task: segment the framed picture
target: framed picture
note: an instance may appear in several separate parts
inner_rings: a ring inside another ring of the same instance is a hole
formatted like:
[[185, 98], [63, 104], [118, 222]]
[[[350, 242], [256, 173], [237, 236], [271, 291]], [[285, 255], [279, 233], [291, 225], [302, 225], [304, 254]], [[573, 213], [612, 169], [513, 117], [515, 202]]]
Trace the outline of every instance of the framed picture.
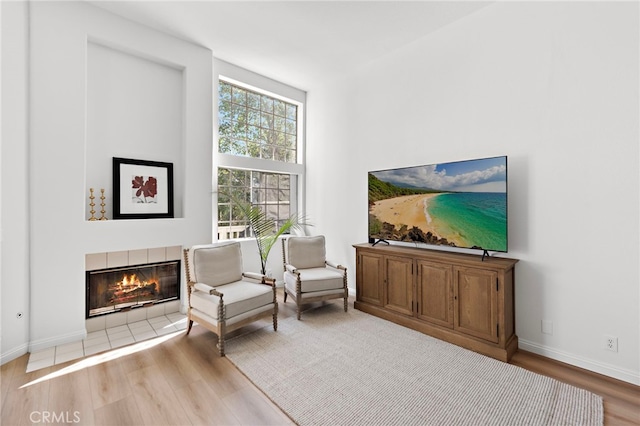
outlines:
[[113, 219], [133, 219], [174, 218], [173, 193], [173, 164], [169, 163], [113, 157]]

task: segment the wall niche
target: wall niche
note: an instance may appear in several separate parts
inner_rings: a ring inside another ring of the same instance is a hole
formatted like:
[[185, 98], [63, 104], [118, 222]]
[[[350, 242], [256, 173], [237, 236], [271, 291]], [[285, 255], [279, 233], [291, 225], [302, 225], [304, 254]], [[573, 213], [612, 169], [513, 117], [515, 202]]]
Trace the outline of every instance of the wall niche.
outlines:
[[94, 190], [96, 218], [101, 218], [101, 189], [104, 189], [106, 218], [113, 219], [112, 159], [116, 157], [148, 161], [173, 163], [174, 218], [183, 218], [184, 147], [183, 110], [184, 89], [183, 68], [150, 57], [92, 41], [87, 42], [87, 109], [85, 218], [90, 219], [90, 187]]

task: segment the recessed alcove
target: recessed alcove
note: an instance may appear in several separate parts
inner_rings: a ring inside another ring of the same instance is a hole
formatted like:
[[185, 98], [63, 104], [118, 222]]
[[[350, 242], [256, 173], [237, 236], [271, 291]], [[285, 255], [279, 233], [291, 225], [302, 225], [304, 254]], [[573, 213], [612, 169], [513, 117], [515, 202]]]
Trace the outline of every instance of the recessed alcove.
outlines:
[[147, 161], [173, 163], [174, 218], [183, 218], [184, 146], [184, 124], [183, 115], [184, 81], [183, 68], [160, 58], [138, 52], [110, 43], [89, 39], [87, 43], [87, 110], [85, 219], [90, 219], [90, 187], [94, 190], [95, 218], [103, 217], [101, 195], [104, 188], [105, 217], [112, 220], [113, 197], [112, 172], [113, 157], [119, 157]]

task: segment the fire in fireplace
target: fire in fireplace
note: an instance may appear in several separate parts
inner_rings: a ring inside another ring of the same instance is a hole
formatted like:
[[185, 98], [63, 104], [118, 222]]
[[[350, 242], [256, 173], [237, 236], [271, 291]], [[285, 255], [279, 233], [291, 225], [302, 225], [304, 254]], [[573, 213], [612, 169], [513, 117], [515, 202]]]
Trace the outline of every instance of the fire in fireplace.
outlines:
[[180, 291], [180, 260], [173, 261], [88, 271], [86, 275], [86, 318], [135, 308], [147, 305], [161, 303], [178, 299]]

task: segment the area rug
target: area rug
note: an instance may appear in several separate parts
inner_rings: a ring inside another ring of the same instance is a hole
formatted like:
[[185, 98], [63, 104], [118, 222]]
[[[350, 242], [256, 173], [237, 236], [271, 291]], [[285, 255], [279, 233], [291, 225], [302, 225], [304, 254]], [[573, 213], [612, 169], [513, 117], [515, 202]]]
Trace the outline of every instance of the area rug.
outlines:
[[277, 333], [269, 326], [227, 341], [226, 356], [257, 386], [298, 425], [599, 425], [603, 425], [603, 402], [600, 396], [529, 371], [476, 353], [353, 309], [346, 313], [337, 305], [328, 304], [303, 313], [302, 322], [293, 317], [280, 320]]

